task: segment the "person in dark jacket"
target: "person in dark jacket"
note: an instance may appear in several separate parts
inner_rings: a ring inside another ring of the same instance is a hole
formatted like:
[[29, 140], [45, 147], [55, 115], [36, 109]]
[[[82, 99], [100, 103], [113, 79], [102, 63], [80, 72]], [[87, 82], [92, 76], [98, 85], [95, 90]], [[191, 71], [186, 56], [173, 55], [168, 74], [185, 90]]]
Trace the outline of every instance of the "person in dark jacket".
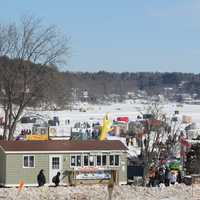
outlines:
[[159, 187], [160, 181], [160, 177], [158, 168], [156, 168], [155, 171], [154, 183], [153, 186], [155, 187]]
[[159, 170], [159, 184], [161, 184], [165, 182], [165, 172], [163, 167], [160, 167]]
[[177, 176], [177, 181], [179, 184], [182, 183], [182, 175], [180, 170], [179, 169]]
[[170, 182], [170, 178], [171, 174], [170, 169], [167, 167], [165, 171], [165, 186], [169, 186]]
[[149, 170], [148, 177], [149, 175], [149, 181], [148, 185], [149, 187], [153, 187], [155, 182], [155, 168], [153, 167], [152, 166]]
[[42, 186], [46, 183], [46, 179], [44, 173], [43, 174], [44, 170], [42, 168], [37, 176], [37, 180], [39, 188], [41, 186]]
[[53, 177], [52, 181], [55, 185], [57, 187], [59, 185], [60, 181], [60, 172], [57, 172], [57, 175]]

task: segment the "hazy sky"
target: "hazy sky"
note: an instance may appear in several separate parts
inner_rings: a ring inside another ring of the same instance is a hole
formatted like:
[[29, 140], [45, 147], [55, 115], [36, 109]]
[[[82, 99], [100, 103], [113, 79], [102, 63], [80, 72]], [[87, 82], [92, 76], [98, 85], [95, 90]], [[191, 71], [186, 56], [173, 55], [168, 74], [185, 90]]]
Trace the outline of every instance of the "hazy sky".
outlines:
[[18, 19], [21, 15], [29, 13], [38, 17], [44, 18], [44, 23], [48, 25], [54, 24], [58, 26], [70, 39], [71, 54], [65, 69], [72, 71], [97, 71], [102, 70], [119, 72], [124, 71], [134, 72], [135, 71], [161, 71], [200, 72], [200, 0], [78, 0], [2, 0], [0, 8], [0, 23], [7, 23]]

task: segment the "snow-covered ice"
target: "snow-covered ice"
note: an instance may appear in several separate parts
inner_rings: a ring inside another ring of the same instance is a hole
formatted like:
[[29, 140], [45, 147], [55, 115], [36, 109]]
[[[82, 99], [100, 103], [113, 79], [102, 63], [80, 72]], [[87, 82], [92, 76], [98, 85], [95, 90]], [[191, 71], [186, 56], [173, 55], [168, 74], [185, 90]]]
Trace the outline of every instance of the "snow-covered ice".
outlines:
[[[133, 104], [123, 103], [117, 103], [119, 104], [103, 105], [87, 105], [85, 109], [87, 111], [85, 112], [80, 112], [79, 110], [75, 110], [69, 111], [70, 110], [58, 111], [39, 111], [35, 112], [44, 115], [49, 116], [49, 118], [53, 118], [53, 116], [58, 116], [60, 120], [62, 125], [66, 119], [70, 119], [71, 124], [74, 124], [75, 122], [84, 121], [89, 121], [93, 122], [95, 121], [99, 121], [101, 122], [106, 113], [108, 113], [110, 118], [112, 119], [116, 119], [117, 117], [124, 116], [128, 116], [130, 120], [135, 120], [137, 116], [141, 111], [145, 114], [145, 109], [148, 105], [137, 103]], [[175, 110], [177, 110], [180, 112], [180, 116], [184, 115], [188, 116], [192, 116], [192, 121], [196, 123], [200, 123], [200, 105], [193, 105], [185, 104], [181, 107], [179, 106], [175, 103], [167, 103], [162, 105], [161, 105], [163, 112], [167, 114], [168, 116], [172, 116], [173, 115]]]

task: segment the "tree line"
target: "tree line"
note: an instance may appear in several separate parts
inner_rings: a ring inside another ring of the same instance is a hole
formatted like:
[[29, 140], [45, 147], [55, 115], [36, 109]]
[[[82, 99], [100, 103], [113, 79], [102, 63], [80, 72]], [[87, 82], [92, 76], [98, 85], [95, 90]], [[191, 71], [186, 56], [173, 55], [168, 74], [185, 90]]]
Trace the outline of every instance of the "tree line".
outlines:
[[81, 97], [81, 91], [87, 90], [89, 95], [89, 101], [93, 103], [98, 102], [98, 99], [100, 99], [111, 94], [116, 94], [120, 96], [123, 96], [129, 92], [135, 92], [139, 90], [143, 90], [147, 92], [148, 95], [152, 95], [165, 94], [165, 88], [172, 88], [171, 93], [188, 93], [192, 94], [195, 93], [200, 95], [200, 74], [184, 73], [163, 73], [141, 72], [131, 73], [127, 72], [121, 73], [109, 72], [101, 71], [93, 73], [87, 72], [69, 72], [71, 71], [61, 72], [57, 71], [57, 77], [60, 82], [60, 87], [64, 90], [66, 95], [68, 93], [69, 100], [70, 98], [70, 92], [72, 88], [77, 88]]
[[[123, 96], [130, 92], [137, 92], [138, 90], [142, 90], [146, 91], [148, 95], [166, 94], [164, 88], [173, 88], [173, 93], [188, 93], [192, 94], [195, 93], [200, 97], [200, 74], [184, 73], [180, 73], [174, 72], [170, 73], [148, 72], [137, 72], [133, 73], [127, 72], [121, 73], [101, 71], [93, 73], [89, 72], [73, 72], [67, 71], [63, 72], [59, 71], [59, 68], [54, 65], [47, 65], [39, 74], [37, 70], [42, 66], [40, 65], [29, 62], [30, 67], [29, 71], [33, 70], [33, 74], [37, 72], [37, 76], [31, 80], [31, 86], [37, 85], [35, 97], [29, 103], [30, 106], [44, 106], [45, 109], [52, 109], [54, 106], [61, 109], [66, 109], [73, 100], [73, 89], [76, 89], [77, 100], [82, 100], [83, 91], [87, 90], [89, 96], [87, 100], [92, 103], [98, 103], [98, 100], [103, 98], [112, 94]], [[20, 61], [10, 59], [6, 57], [0, 57], [0, 67], [3, 66], [2, 73], [5, 73], [5, 65], [9, 66], [9, 61], [16, 64]], [[16, 73], [12, 70], [8, 77], [15, 76], [12, 78], [16, 78]], [[26, 63], [28, 65], [27, 60]]]

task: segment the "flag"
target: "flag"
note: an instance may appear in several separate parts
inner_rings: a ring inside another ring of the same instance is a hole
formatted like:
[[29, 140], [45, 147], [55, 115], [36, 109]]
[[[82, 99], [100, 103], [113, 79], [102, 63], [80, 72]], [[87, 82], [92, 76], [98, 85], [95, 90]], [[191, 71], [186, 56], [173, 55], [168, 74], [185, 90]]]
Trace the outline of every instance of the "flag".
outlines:
[[23, 180], [20, 180], [19, 183], [19, 190], [17, 191], [21, 192], [24, 187], [24, 183], [25, 184]]

